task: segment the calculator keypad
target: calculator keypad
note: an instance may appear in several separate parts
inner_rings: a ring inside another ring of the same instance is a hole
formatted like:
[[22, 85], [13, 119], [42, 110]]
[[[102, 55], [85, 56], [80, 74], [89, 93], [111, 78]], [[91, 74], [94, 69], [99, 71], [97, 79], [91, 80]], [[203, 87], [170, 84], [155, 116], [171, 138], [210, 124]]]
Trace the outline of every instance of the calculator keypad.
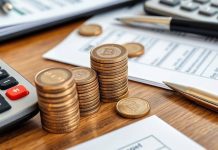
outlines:
[[199, 12], [201, 15], [210, 16], [214, 16], [217, 12], [217, 10], [213, 8], [209, 7], [204, 7], [200, 9]]
[[218, 0], [147, 0], [144, 5], [145, 9], [146, 12], [163, 16], [168, 16], [181, 18], [194, 20], [198, 21], [202, 21], [209, 22], [218, 23]]
[[0, 89], [3, 90], [7, 90], [7, 89], [12, 87], [18, 84], [18, 81], [13, 77], [7, 77], [7, 78], [0, 80]]
[[196, 4], [191, 2], [188, 2], [181, 4], [181, 9], [188, 11], [193, 11], [197, 9], [198, 9], [199, 6]]
[[14, 100], [18, 100], [22, 98], [23, 97], [27, 96], [29, 93], [29, 91], [22, 85], [17, 85], [19, 86], [15, 86], [11, 88], [6, 91], [6, 95], [9, 99]]
[[208, 3], [210, 0], [192, 0], [195, 2], [202, 4]]
[[2, 113], [12, 108], [11, 107], [9, 104], [1, 94], [0, 96], [0, 113]]
[[0, 80], [5, 78], [9, 76], [8, 72], [6, 70], [2, 69], [0, 69]]
[[180, 4], [180, 0], [160, 0], [160, 3], [171, 6], [175, 6], [179, 4]]

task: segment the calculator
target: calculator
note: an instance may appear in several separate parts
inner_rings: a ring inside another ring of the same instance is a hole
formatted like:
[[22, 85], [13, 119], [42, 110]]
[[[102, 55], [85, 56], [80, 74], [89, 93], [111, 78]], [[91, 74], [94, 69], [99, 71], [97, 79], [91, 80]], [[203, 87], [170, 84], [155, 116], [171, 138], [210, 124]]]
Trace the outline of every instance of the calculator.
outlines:
[[37, 100], [37, 96], [36, 92], [35, 87], [24, 78], [12, 68], [0, 59], [0, 133], [2, 133], [24, 121], [25, 121], [31, 118], [38, 113]]
[[198, 21], [202, 21], [218, 23], [218, 0], [149, 0], [144, 3], [144, 8], [146, 12], [152, 14], [166, 16], [170, 16], [185, 19], [190, 19]]

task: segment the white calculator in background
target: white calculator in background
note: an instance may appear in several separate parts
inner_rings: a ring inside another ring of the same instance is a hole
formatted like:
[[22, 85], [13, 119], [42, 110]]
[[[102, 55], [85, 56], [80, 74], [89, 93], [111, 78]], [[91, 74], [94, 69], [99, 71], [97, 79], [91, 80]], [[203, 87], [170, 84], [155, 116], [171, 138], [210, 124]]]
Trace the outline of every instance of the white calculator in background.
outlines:
[[35, 87], [24, 78], [12, 68], [6, 64], [6, 63], [1, 60], [0, 61], [0, 133], [3, 133], [12, 127], [13, 127], [31, 118], [37, 114], [38, 113], [37, 98]]
[[147, 13], [156, 15], [169, 16], [180, 18], [189, 19], [200, 21], [202, 21], [218, 23], [218, 0], [146, 0], [144, 4], [144, 8]]

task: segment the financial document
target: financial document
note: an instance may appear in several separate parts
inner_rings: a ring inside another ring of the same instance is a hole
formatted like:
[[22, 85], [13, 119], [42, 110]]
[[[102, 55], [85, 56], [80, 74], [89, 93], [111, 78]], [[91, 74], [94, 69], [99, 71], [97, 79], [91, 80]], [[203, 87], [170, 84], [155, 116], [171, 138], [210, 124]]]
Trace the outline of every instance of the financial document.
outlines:
[[95, 150], [205, 150], [204, 148], [187, 137], [172, 127], [156, 116], [152, 116], [142, 120], [107, 134], [99, 137], [71, 148], [68, 150], [88, 150], [86, 149]]
[[105, 0], [101, 1], [97, 0], [10, 0], [14, 7], [14, 8], [10, 13], [6, 14], [5, 14], [0, 11], [0, 37], [3, 36], [8, 35], [12, 33], [39, 26], [40, 25], [44, 25], [57, 21], [62, 20], [66, 18], [70, 18], [79, 15], [87, 13], [103, 8], [130, 1], [131, 0]]
[[95, 23], [101, 25], [103, 28], [103, 34], [96, 37], [84, 37], [79, 35], [77, 30], [71, 34], [61, 43], [43, 56], [45, 58], [80, 66], [90, 66], [90, 50], [99, 45], [107, 43], [111, 43], [124, 44], [128, 42], [138, 42], [144, 45], [145, 49], [145, 54], [136, 58], [129, 59], [129, 79], [136, 81], [153, 85], [165, 88], [168, 88], [162, 83], [165, 81], [173, 82], [189, 86], [193, 86], [207, 91], [216, 94], [218, 93], [218, 45], [218, 40], [202, 36], [175, 32], [171, 33], [166, 31], [141, 28], [128, 27], [115, 21], [116, 17], [136, 15], [143, 15], [142, 5], [135, 5], [137, 6], [127, 8], [114, 12], [92, 18], [85, 23]]

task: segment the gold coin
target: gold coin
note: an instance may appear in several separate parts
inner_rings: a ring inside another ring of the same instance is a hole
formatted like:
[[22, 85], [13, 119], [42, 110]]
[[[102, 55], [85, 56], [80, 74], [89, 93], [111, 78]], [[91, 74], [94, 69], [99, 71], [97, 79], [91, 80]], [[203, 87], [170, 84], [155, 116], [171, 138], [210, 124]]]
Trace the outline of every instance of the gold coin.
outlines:
[[128, 64], [128, 59], [125, 59], [119, 62], [113, 63], [102, 63], [96, 62], [92, 60], [91, 61], [91, 65], [95, 66], [96, 67], [101, 67], [110, 69], [111, 68], [124, 65], [124, 64]]
[[77, 94], [76, 85], [72, 86], [74, 87], [71, 87], [68, 89], [62, 92], [56, 93], [50, 93], [42, 92], [38, 90], [37, 89], [37, 94], [42, 97], [47, 98], [57, 98], [55, 99], [60, 98], [62, 98], [70, 94], [75, 95]]
[[[108, 75], [110, 76], [100, 75], [99, 73], [98, 78], [99, 80], [104, 79], [108, 79], [112, 80], [116, 78], [117, 78], [118, 75]], [[119, 74], [120, 78], [122, 76], [128, 76], [128, 70], [125, 71]]]
[[100, 35], [103, 31], [102, 32], [102, 27], [100, 25], [94, 24], [89, 24], [85, 25], [82, 25], [79, 29], [79, 34], [83, 36], [95, 36]]
[[126, 98], [121, 100], [117, 103], [116, 108], [117, 112], [122, 116], [128, 118], [139, 118], [144, 116], [148, 113], [150, 109], [150, 105], [149, 105], [148, 101], [144, 100], [144, 99], [132, 97], [133, 98]]
[[60, 98], [46, 98], [39, 96], [38, 97], [38, 101], [40, 101], [44, 103], [51, 104], [55, 104], [62, 103], [70, 99], [76, 98], [77, 100], [78, 96], [77, 94], [72, 94], [74, 93], [70, 94], [64, 97]]
[[128, 67], [123, 70], [120, 70], [116, 72], [110, 72], [112, 73], [108, 72], [98, 72], [96, 69], [97, 74], [103, 76], [107, 76], [105, 77], [109, 76], [113, 76], [118, 75], [124, 72], [128, 71]]
[[82, 112], [87, 111], [85, 112], [90, 111], [96, 109], [98, 106], [99, 108], [100, 102], [100, 101], [92, 105], [85, 107], [80, 107], [80, 112]]
[[118, 90], [123, 89], [126, 87], [128, 87], [128, 82], [124, 83], [123, 84], [123, 85], [115, 87], [111, 86], [113, 87], [107, 87], [109, 86], [103, 87], [101, 87], [101, 91], [114, 91]]
[[100, 46], [95, 48], [96, 49], [91, 50], [90, 55], [91, 53], [91, 59], [97, 62], [102, 63], [114, 63], [127, 59], [128, 55], [128, 53], [126, 49], [122, 46], [117, 44], [105, 44]]
[[128, 56], [129, 58], [138, 57], [144, 54], [144, 46], [142, 44], [138, 43], [127, 43], [123, 45], [127, 50], [128, 52]]
[[90, 87], [88, 86], [89, 87], [85, 86], [81, 87], [77, 87], [78, 94], [80, 94], [88, 92], [93, 91], [97, 89], [99, 89], [99, 85], [97, 81], [96, 80], [96, 84], [94, 86]]
[[96, 77], [96, 80], [90, 83], [86, 84], [84, 85], [86, 86], [82, 85], [77, 85], [78, 94], [80, 90], [80, 92], [84, 90], [89, 90], [90, 88], [90, 90], [94, 88], [94, 87], [98, 87], [99, 85], [98, 86], [98, 81]]
[[90, 68], [82, 67], [76, 67], [71, 69], [73, 76], [74, 79], [77, 85], [82, 85], [92, 82], [96, 79], [96, 75], [95, 71]]
[[91, 111], [86, 111], [88, 112], [83, 111], [85, 112], [80, 112], [81, 116], [84, 116], [82, 117], [92, 115], [98, 112], [101, 106], [100, 104], [97, 108]]
[[84, 103], [80, 104], [80, 107], [79, 105], [80, 109], [84, 108], [88, 108], [94, 105], [95, 105], [95, 104], [100, 102], [100, 98], [99, 98], [94, 101], [89, 102], [91, 103]]
[[128, 68], [128, 66], [126, 65], [122, 66], [119, 67], [121, 68], [115, 68], [117, 69], [113, 68], [109, 69], [111, 70], [107, 69], [109, 70], [104, 70], [104, 68], [94, 68], [92, 65], [91, 67], [95, 70], [96, 70], [97, 73], [110, 74], [114, 73], [119, 72], [122, 70], [127, 70]]
[[49, 68], [41, 71], [36, 75], [35, 79], [35, 83], [37, 87], [38, 87], [44, 91], [56, 91], [63, 90], [64, 87], [72, 84], [72, 82], [74, 82], [72, 74], [73, 73], [69, 70], [64, 68]]
[[88, 91], [85, 93], [78, 94], [79, 99], [81, 97], [93, 97], [93, 95], [99, 95], [99, 89], [94, 89], [96, 90], [90, 91], [88, 93]]
[[92, 97], [84, 97], [83, 99], [79, 99], [80, 104], [87, 103], [94, 101], [97, 99], [99, 99], [100, 95], [99, 94]]
[[116, 102], [124, 98], [128, 97], [129, 92], [127, 91], [125, 94], [119, 97], [109, 98], [105, 98], [101, 97], [101, 101], [104, 102]]

